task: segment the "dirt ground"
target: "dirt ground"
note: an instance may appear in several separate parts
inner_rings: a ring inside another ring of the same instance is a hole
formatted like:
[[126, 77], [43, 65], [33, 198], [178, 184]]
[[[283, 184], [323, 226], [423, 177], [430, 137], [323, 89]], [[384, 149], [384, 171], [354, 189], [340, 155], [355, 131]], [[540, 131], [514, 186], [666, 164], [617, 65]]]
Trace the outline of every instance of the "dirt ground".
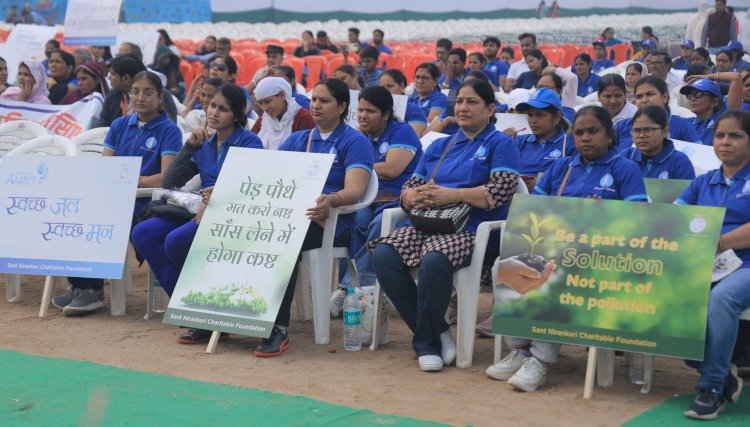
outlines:
[[[437, 374], [419, 371], [410, 343], [410, 332], [400, 318], [392, 311], [388, 344], [373, 352], [366, 349], [352, 353], [344, 351], [340, 319], [332, 321], [332, 340], [337, 352], [329, 352], [329, 345], [314, 345], [312, 322], [293, 321], [290, 328], [291, 349], [281, 357], [266, 359], [255, 358], [251, 352], [260, 339], [241, 336], [220, 343], [214, 355], [205, 354], [205, 345], [188, 346], [177, 344], [174, 339], [182, 329], [161, 323], [160, 317], [144, 321], [146, 293], [145, 278], [146, 268], [134, 270], [134, 295], [127, 297], [127, 315], [113, 318], [109, 313], [109, 290], [107, 286], [107, 306], [99, 312], [82, 318], [65, 318], [60, 311], [51, 306], [47, 320], [37, 318], [44, 278], [36, 276], [25, 277], [22, 302], [12, 304], [0, 300], [0, 348], [38, 355], [88, 361], [123, 368], [197, 380], [266, 390], [291, 395], [299, 395], [335, 404], [456, 425], [494, 426], [510, 422], [520, 426], [610, 426], [619, 425], [676, 393], [691, 393], [698, 375], [677, 359], [657, 358], [653, 393], [642, 396], [638, 387], [629, 383], [623, 358], [617, 356], [614, 387], [596, 388], [592, 401], [582, 397], [587, 352], [582, 347], [564, 346], [559, 362], [550, 368], [547, 385], [535, 393], [516, 392], [505, 383], [490, 379], [483, 372], [493, 361], [493, 339], [476, 339], [473, 367], [466, 369], [447, 367]], [[491, 292], [486, 288], [480, 297], [480, 321], [491, 312]], [[0, 274], [0, 290], [5, 286], [5, 276]], [[63, 290], [58, 284], [54, 295]]]

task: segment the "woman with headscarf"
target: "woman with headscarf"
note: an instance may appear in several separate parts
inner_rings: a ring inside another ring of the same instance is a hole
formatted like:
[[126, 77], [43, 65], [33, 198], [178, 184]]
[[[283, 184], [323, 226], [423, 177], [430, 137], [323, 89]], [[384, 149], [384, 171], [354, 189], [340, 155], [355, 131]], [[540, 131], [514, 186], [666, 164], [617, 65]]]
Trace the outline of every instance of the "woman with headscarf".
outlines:
[[58, 103], [62, 105], [72, 104], [95, 92], [100, 92], [104, 98], [109, 92], [109, 86], [106, 78], [107, 72], [104, 65], [100, 63], [91, 61], [93, 62], [87, 62], [78, 67], [76, 73], [76, 77], [78, 81], [78, 89], [70, 92]]
[[292, 96], [291, 87], [285, 79], [280, 77], [266, 77], [259, 82], [254, 92], [258, 104], [263, 112], [256, 122], [252, 129], [259, 137], [263, 143], [264, 148], [276, 150], [289, 135], [300, 130], [314, 129], [315, 125], [310, 111], [299, 106]]
[[0, 99], [20, 101], [37, 104], [51, 104], [48, 95], [46, 71], [41, 63], [34, 61], [22, 61], [19, 66], [17, 75], [18, 83], [18, 87], [9, 87], [0, 95]]

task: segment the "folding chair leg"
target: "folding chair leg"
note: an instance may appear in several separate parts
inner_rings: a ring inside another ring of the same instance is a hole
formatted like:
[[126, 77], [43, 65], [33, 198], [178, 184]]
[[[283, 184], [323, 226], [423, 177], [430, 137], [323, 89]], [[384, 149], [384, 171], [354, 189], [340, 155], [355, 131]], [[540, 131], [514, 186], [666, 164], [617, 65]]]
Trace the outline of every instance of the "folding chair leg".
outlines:
[[596, 372], [597, 358], [597, 353], [598, 349], [595, 347], [589, 347], [587, 366], [585, 378], [585, 383], [583, 395], [583, 399], [591, 399], [593, 392], [594, 384], [594, 380]]
[[651, 392], [653, 380], [654, 362], [654, 356], [649, 354], [643, 354], [643, 363], [644, 379], [644, 383], [641, 389], [641, 394], [647, 394]]
[[53, 284], [54, 276], [46, 276], [42, 299], [39, 314], [39, 318], [46, 318], [48, 310], [51, 299], [51, 293]]
[[468, 283], [461, 283], [457, 289], [458, 293], [458, 312], [457, 335], [457, 351], [456, 366], [460, 368], [468, 368], [472, 366], [473, 351], [474, 347], [475, 333], [478, 303], [478, 281], [476, 286], [468, 286]]
[[[329, 344], [330, 340], [330, 312], [329, 305], [330, 287], [327, 285], [330, 281], [332, 270], [332, 258], [325, 260], [319, 258], [316, 252], [311, 253], [312, 287], [312, 294], [315, 341], [316, 344]], [[323, 286], [315, 286], [316, 283]]]
[[21, 301], [21, 275], [17, 274], [6, 274], [6, 298], [7, 302], [12, 303], [16, 303]]
[[498, 363], [502, 358], [502, 354], [503, 336], [501, 335], [495, 335], [494, 348], [494, 363]]
[[111, 294], [110, 299], [111, 315], [116, 316], [120, 316], [125, 315], [126, 309], [125, 307], [126, 303], [127, 285], [129, 273], [130, 272], [129, 263], [126, 258], [123, 269], [122, 279], [110, 281]]
[[[308, 321], [313, 319], [313, 312], [311, 294], [311, 285], [312, 275], [309, 268], [310, 262], [309, 255], [303, 252], [302, 259], [299, 266], [294, 299], [296, 301], [297, 315], [299, 321]], [[303, 267], [305, 271], [303, 272]]]
[[206, 353], [208, 354], [212, 354], [215, 350], [217, 346], [221, 333], [220, 331], [213, 331], [207, 347], [206, 349]]
[[596, 371], [597, 384], [602, 387], [609, 387], [613, 385], [614, 381], [614, 350], [604, 349], [599, 348], [598, 353]]
[[146, 312], [143, 319], [148, 320], [153, 317], [154, 295], [155, 286], [154, 285], [154, 281], [155, 279], [153, 271], [149, 269], [148, 277], [147, 282], [147, 303]]
[[383, 300], [383, 293], [382, 289], [376, 280], [375, 287], [375, 291], [374, 310], [372, 332], [372, 341], [370, 347], [369, 346], [370, 351], [377, 351], [379, 344], [379, 316], [381, 312], [382, 308]]

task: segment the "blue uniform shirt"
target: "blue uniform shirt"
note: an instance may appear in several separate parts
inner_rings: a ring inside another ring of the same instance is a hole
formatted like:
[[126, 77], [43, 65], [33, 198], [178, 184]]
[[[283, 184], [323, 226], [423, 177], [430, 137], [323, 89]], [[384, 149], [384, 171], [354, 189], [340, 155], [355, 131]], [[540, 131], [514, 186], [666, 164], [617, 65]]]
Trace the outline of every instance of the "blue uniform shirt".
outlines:
[[690, 119], [692, 124], [704, 145], [711, 146], [713, 145], [713, 140], [716, 121], [721, 114], [723, 113], [723, 109], [719, 109], [721, 110], [715, 113], [706, 120], [701, 120], [697, 117]]
[[672, 60], [672, 63], [671, 68], [677, 70], [687, 70], [687, 69], [690, 65], [690, 61], [684, 59], [684, 58], [680, 56]]
[[[495, 130], [493, 123], [484, 128], [474, 139], [469, 139], [460, 130], [455, 136], [455, 141], [438, 170], [435, 179], [436, 184], [452, 188], [471, 188], [487, 184], [492, 173], [507, 171], [518, 175], [521, 166], [518, 145], [506, 135]], [[441, 156], [454, 137], [452, 136], [435, 140], [427, 149], [418, 164], [413, 176], [426, 180], [430, 178]], [[508, 203], [491, 210], [472, 208], [465, 230], [471, 232], [475, 232], [479, 224], [484, 221], [507, 219]]]
[[691, 180], [695, 178], [695, 172], [692, 164], [688, 157], [684, 153], [677, 151], [671, 141], [667, 139], [667, 143], [659, 154], [654, 157], [649, 159], [645, 159], [640, 150], [633, 146], [622, 151], [620, 155], [633, 161], [638, 164], [644, 178], [673, 179], [687, 179]]
[[376, 68], [373, 74], [367, 75], [364, 69], [360, 69], [359, 75], [364, 79], [364, 83], [362, 87], [365, 88], [372, 86], [380, 86], [379, 80], [381, 75], [383, 74], [384, 70], [383, 68]]
[[[457, 133], [460, 129], [457, 123], [453, 122], [453, 123], [448, 124], [444, 130], [441, 132], [449, 135], [453, 135]], [[438, 117], [439, 120], [443, 120], [448, 117], [447, 116], [447, 110], [444, 110]]]
[[417, 105], [412, 103], [407, 103], [405, 113], [404, 122], [411, 124], [421, 124], [427, 126], [427, 121], [426, 116], [421, 108], [417, 107]]
[[557, 134], [546, 140], [539, 142], [535, 135], [524, 135], [518, 136], [515, 140], [519, 147], [521, 158], [521, 167], [520, 171], [522, 175], [531, 176], [535, 177], [541, 172], [545, 172], [556, 159], [563, 157], [569, 157], [575, 154], [575, 144], [572, 136], [565, 133], [564, 129], [560, 127]]
[[297, 93], [293, 93], [293, 97], [298, 104], [303, 108], [307, 109], [308, 111], [310, 108], [310, 99], [306, 96], [303, 94]]
[[560, 158], [554, 162], [533, 190], [534, 194], [556, 196], [569, 167], [571, 170], [563, 191], [562, 196], [568, 197], [595, 198], [617, 200], [647, 202], [647, 194], [641, 173], [638, 167], [634, 162], [619, 155], [615, 149], [611, 149], [605, 156], [590, 163], [586, 163], [579, 154], [570, 157]]
[[239, 147], [263, 149], [263, 144], [256, 134], [239, 126], [221, 145], [217, 151], [216, 135], [212, 136], [209, 140], [203, 143], [198, 151], [193, 155], [192, 160], [198, 167], [201, 179], [201, 188], [209, 187], [214, 185], [218, 176], [230, 147]]
[[593, 59], [592, 62], [592, 73], [597, 73], [611, 67], [614, 67], [615, 65], [613, 61], [609, 59], [599, 60]]
[[421, 143], [415, 132], [409, 125], [402, 122], [390, 121], [379, 137], [376, 139], [371, 139], [371, 144], [375, 158], [375, 163], [385, 162], [387, 154], [392, 150], [399, 149], [404, 149], [415, 155], [399, 177], [389, 180], [383, 179], [379, 181], [379, 189], [387, 191], [394, 195], [399, 195], [403, 185], [412, 175], [422, 155]]
[[143, 125], [139, 126], [137, 113], [117, 118], [112, 124], [103, 143], [104, 147], [114, 152], [115, 156], [133, 156], [142, 158], [140, 176], [149, 176], [161, 173], [161, 157], [168, 155], [176, 155], [182, 147], [182, 134], [177, 126], [172, 122], [168, 120], [166, 113], [161, 112], [157, 117]]
[[[355, 168], [362, 168], [373, 174], [373, 165], [374, 161], [373, 152], [367, 138], [359, 132], [342, 122], [325, 141], [321, 136], [318, 128], [296, 132], [289, 136], [279, 148], [279, 150], [303, 152], [307, 151], [307, 142], [311, 131], [313, 134], [310, 146], [310, 152], [317, 153], [329, 153], [335, 155], [334, 161], [325, 183], [322, 193], [327, 194], [344, 189], [345, 172]], [[353, 214], [340, 215], [336, 229], [337, 236], [342, 230], [351, 227], [353, 220]]]
[[436, 87], [434, 91], [429, 94], [422, 99], [420, 97], [416, 92], [408, 98], [408, 103], [413, 104], [420, 108], [426, 117], [429, 117], [430, 111], [436, 110], [441, 114], [446, 108], [447, 96], [442, 93], [440, 89]]
[[573, 123], [576, 112], [575, 109], [571, 108], [572, 107], [563, 106], [562, 109], [563, 117], [567, 120], [570, 125], [571, 129]]
[[[488, 63], [485, 67], [485, 72], [489, 72], [495, 75], [496, 80], [491, 82], [496, 85], [495, 86], [499, 87], [499, 82], [501, 78], [505, 78], [507, 75], [509, 70], [509, 66], [505, 62], [498, 58], [493, 61]], [[490, 74], [488, 73], [488, 78]]]
[[[668, 138], [701, 144], [702, 141], [692, 124], [691, 120], [675, 115], [670, 115], [668, 122], [670, 128]], [[618, 146], [618, 152], [623, 150], [632, 146], [632, 136], [629, 134], [632, 127], [633, 117], [617, 122], [614, 127], [615, 135]]]
[[[463, 82], [466, 75], [472, 71], [471, 69], [466, 69], [464, 73], [461, 77], [460, 79], [455, 76], [452, 77], [449, 88], [450, 90], [454, 90], [459, 88], [459, 87]], [[441, 75], [438, 81], [440, 87], [443, 87], [442, 86], [446, 79], [446, 75]]]
[[[696, 177], [675, 202], [678, 204], [725, 207], [726, 211], [721, 231], [724, 234], [750, 222], [750, 162], [733, 177], [729, 179], [728, 184], [724, 176], [722, 168], [717, 169]], [[743, 260], [743, 268], [750, 268], [750, 248], [735, 249], [736, 255]]]
[[581, 80], [580, 76], [578, 76], [578, 85], [577, 96], [581, 97], [585, 97], [590, 94], [598, 91], [598, 84], [601, 78], [601, 77], [593, 72], [591, 72], [585, 80]]

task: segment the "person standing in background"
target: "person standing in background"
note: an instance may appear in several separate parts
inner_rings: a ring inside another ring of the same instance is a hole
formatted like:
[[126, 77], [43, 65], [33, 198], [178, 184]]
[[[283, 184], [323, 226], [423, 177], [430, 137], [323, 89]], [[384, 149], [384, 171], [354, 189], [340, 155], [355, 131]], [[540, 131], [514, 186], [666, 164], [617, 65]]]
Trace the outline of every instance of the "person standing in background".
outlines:
[[728, 11], [726, 7], [726, 0], [715, 0], [715, 12], [707, 17], [703, 27], [700, 40], [701, 47], [706, 47], [711, 54], [715, 54], [732, 40], [736, 40], [737, 34], [735, 23], [736, 19], [733, 14]]

